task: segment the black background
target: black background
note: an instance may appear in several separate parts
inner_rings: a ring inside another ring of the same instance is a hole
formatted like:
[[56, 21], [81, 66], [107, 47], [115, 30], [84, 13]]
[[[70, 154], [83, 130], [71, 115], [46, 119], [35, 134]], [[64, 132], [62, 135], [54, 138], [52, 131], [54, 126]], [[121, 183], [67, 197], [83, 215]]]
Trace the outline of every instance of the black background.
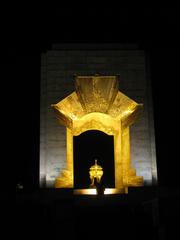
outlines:
[[[20, 182], [24, 185], [24, 193], [32, 194], [38, 189], [39, 165], [39, 125], [40, 73], [40, 54], [50, 48], [55, 43], [137, 43], [140, 49], [144, 49], [149, 57], [153, 96], [155, 130], [158, 172], [158, 193], [161, 224], [160, 228], [162, 239], [172, 239], [178, 234], [179, 204], [179, 97], [179, 76], [180, 56], [179, 45], [180, 41], [179, 32], [179, 7], [138, 7], [124, 8], [120, 6], [95, 7], [85, 6], [81, 9], [72, 7], [62, 8], [54, 6], [40, 7], [21, 6], [16, 8], [9, 6], [3, 17], [3, 30], [2, 39], [5, 40], [2, 45], [2, 50], [6, 50], [2, 65], [5, 72], [3, 82], [8, 85], [2, 88], [3, 104], [10, 117], [4, 117], [6, 123], [8, 119], [8, 130], [12, 126], [13, 132], [7, 134], [8, 151], [6, 151], [6, 160], [8, 167], [15, 166], [14, 171], [16, 176], [14, 181], [15, 185]], [[18, 220], [26, 231], [30, 229], [22, 220], [36, 216], [34, 227], [37, 231], [40, 227], [39, 236], [44, 232], [44, 226], [51, 227], [50, 235], [54, 232], [54, 227], [60, 228], [52, 222], [48, 226], [49, 220], [54, 218], [53, 211], [54, 205], [50, 205], [46, 215], [48, 222], [43, 221], [44, 208], [40, 205], [31, 206], [18, 202]], [[130, 224], [129, 219], [134, 223], [138, 223], [137, 215], [141, 225], [137, 225], [137, 229], [143, 226], [146, 232], [150, 231], [148, 223], [155, 216], [147, 217], [142, 210], [134, 209], [134, 221], [127, 208], [119, 209], [124, 220], [119, 220], [120, 224], [125, 223]], [[118, 223], [110, 221], [109, 226], [105, 220], [100, 229], [109, 227], [113, 230], [114, 226], [119, 227]], [[125, 227], [125, 231], [131, 238], [135, 236], [132, 231]], [[89, 229], [80, 216], [79, 224]], [[105, 218], [114, 216], [104, 211]], [[151, 239], [152, 234], [147, 234], [146, 239]], [[7, 171], [5, 171], [5, 181], [7, 184]], [[137, 239], [145, 239], [140, 236], [138, 231]], [[43, 222], [42, 227], [38, 226], [39, 221]], [[64, 203], [64, 208], [68, 203]], [[29, 219], [28, 224], [32, 224]]]

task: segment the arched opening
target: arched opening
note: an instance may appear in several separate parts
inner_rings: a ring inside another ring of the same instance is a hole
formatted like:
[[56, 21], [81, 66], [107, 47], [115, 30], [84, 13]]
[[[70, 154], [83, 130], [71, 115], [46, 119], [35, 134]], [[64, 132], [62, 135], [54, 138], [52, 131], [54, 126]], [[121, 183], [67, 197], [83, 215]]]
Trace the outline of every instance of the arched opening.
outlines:
[[74, 152], [73, 150], [74, 166], [74, 188], [89, 188], [90, 182], [89, 173], [89, 169], [94, 163], [95, 159], [98, 159], [98, 164], [102, 166], [104, 173], [102, 179], [103, 185], [107, 188], [115, 188], [115, 181], [114, 158], [114, 137], [106, 134], [103, 132], [95, 130], [90, 130], [85, 132], [84, 132], [78, 136], [73, 136], [73, 146]]

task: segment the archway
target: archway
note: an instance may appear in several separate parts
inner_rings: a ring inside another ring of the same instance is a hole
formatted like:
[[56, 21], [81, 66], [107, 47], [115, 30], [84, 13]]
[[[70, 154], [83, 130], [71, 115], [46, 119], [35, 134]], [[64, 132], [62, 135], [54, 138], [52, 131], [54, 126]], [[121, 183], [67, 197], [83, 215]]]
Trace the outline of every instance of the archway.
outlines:
[[103, 185], [107, 188], [115, 188], [115, 181], [114, 158], [114, 137], [106, 134], [104, 132], [95, 130], [90, 130], [85, 132], [84, 132], [78, 136], [73, 136], [73, 146], [74, 152], [73, 156], [74, 160], [74, 188], [88, 188], [90, 184], [89, 173], [89, 169], [94, 163], [95, 157], [98, 161], [98, 164], [102, 166], [104, 173], [102, 179]]
[[[87, 174], [81, 181], [76, 179], [76, 183], [74, 185], [74, 171], [77, 167], [80, 175], [82, 170], [88, 174], [88, 168], [91, 164], [84, 170], [80, 166], [74, 167], [74, 142], [77, 136], [85, 132], [93, 130], [94, 131], [101, 131], [106, 135], [114, 140], [113, 148], [114, 152], [114, 175], [109, 183], [107, 180], [107, 187], [113, 186], [111, 180], [117, 189], [123, 189], [126, 193], [129, 186], [143, 186], [143, 178], [140, 176], [136, 176], [136, 170], [131, 166], [130, 149], [130, 127], [137, 119], [142, 109], [142, 104], [137, 103], [118, 90], [118, 80], [117, 76], [77, 76], [75, 79], [75, 91], [56, 104], [52, 105], [60, 124], [63, 124], [66, 128], [66, 168], [61, 170], [59, 175], [55, 181], [55, 187], [60, 188], [74, 188], [85, 187], [89, 186], [88, 179], [89, 179]], [[84, 147], [80, 147], [78, 150], [79, 154], [84, 151]], [[87, 156], [86, 155], [82, 157], [88, 162]], [[91, 155], [92, 159], [99, 156]], [[101, 152], [99, 161], [101, 161], [102, 152]], [[95, 149], [92, 145], [88, 147]], [[106, 147], [103, 148], [104, 152]], [[81, 184], [82, 181], [83, 186]]]

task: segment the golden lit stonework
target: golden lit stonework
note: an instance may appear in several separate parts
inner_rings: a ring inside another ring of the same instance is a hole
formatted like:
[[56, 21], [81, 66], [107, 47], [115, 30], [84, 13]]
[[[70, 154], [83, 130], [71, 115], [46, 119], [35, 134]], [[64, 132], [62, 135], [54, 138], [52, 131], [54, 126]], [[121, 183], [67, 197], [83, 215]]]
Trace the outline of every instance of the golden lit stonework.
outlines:
[[57, 103], [52, 105], [52, 106], [61, 125], [62, 124], [67, 128], [67, 144], [66, 165], [66, 169], [61, 172], [59, 177], [55, 180], [55, 188], [74, 188], [73, 158], [73, 136], [77, 136], [86, 131], [91, 130], [98, 130], [114, 137], [115, 181], [115, 188], [120, 190], [120, 192], [127, 192], [129, 186], [143, 186], [143, 177], [136, 176], [136, 171], [131, 167], [130, 150], [130, 135], [129, 128], [136, 120], [142, 110], [142, 104], [137, 103], [122, 93], [118, 89], [118, 80], [117, 76], [98, 76], [79, 76], [75, 77], [75, 91], [64, 99]]

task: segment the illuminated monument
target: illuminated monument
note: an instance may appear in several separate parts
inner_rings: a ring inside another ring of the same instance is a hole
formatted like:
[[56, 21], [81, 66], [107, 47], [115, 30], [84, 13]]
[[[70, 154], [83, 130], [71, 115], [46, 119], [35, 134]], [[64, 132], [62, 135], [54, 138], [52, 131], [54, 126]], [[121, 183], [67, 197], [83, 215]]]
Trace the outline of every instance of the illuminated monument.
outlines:
[[75, 91], [65, 98], [56, 104], [52, 105], [60, 124], [64, 125], [66, 128], [66, 169], [61, 171], [55, 182], [55, 188], [74, 188], [74, 176], [73, 143], [73, 137], [89, 130], [98, 130], [114, 137], [114, 153], [115, 189], [121, 192], [128, 192], [128, 187], [133, 186], [143, 186], [143, 177], [139, 176], [136, 176], [136, 170], [132, 168], [130, 154], [130, 126], [135, 122], [142, 110], [142, 104], [137, 103], [122, 93], [118, 89], [118, 76], [96, 76], [79, 76], [75, 77]]

